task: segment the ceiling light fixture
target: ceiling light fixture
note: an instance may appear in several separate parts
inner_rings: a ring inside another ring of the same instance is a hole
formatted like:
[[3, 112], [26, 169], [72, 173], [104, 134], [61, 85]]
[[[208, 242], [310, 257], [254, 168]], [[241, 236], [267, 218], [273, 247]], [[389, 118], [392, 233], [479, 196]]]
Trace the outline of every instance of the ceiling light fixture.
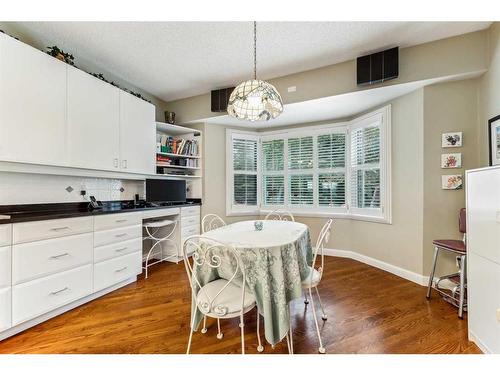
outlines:
[[257, 79], [257, 29], [256, 22], [254, 22], [254, 78], [240, 83], [233, 91], [230, 96], [227, 109], [229, 115], [241, 120], [258, 121], [264, 120], [265, 121], [278, 117], [283, 111], [283, 105], [281, 96], [274, 86], [267, 82]]

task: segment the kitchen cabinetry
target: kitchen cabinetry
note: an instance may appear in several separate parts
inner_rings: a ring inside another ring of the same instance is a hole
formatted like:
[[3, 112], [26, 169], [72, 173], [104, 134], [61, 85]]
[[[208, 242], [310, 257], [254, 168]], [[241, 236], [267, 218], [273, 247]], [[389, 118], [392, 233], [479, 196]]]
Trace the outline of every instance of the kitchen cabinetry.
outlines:
[[0, 332], [1, 332], [11, 327], [11, 246], [3, 246], [6, 245], [10, 245], [11, 237], [11, 225], [0, 225]]
[[469, 336], [483, 351], [500, 354], [500, 291], [498, 287], [500, 283], [500, 167], [492, 167], [467, 172], [467, 264], [468, 320]]
[[72, 166], [92, 169], [119, 170], [119, 133], [120, 129], [119, 114], [119, 89], [92, 76], [76, 68], [68, 67], [68, 94], [67, 98], [68, 104], [68, 146], [69, 164]]
[[144, 174], [155, 174], [156, 135], [155, 124], [155, 107], [151, 104], [52, 57], [0, 32], [0, 161], [4, 161]]
[[52, 165], [67, 165], [66, 138], [66, 64], [50, 56], [4, 34], [0, 32], [0, 160]]
[[156, 134], [155, 113], [154, 106], [124, 91], [120, 91], [120, 144], [121, 170], [125, 172], [151, 174], [156, 174]]

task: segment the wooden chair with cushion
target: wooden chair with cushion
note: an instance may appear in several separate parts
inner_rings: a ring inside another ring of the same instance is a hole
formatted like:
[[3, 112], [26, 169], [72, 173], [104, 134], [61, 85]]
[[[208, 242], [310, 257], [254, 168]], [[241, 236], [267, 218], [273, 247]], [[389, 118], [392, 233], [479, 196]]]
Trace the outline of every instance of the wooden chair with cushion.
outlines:
[[[466, 245], [466, 209], [462, 208], [459, 214], [459, 230], [463, 235], [463, 240], [445, 239], [433, 240], [434, 248], [434, 254], [433, 263], [429, 280], [427, 294], [428, 300], [431, 296], [431, 292], [433, 289], [439, 292], [446, 301], [458, 308], [458, 314], [459, 318], [463, 318], [463, 313], [467, 306], [466, 293], [466, 254], [467, 250]], [[445, 251], [457, 255], [457, 260], [458, 272], [440, 277], [434, 281], [435, 273], [438, 257], [441, 251]], [[448, 284], [447, 289], [439, 286]], [[450, 284], [452, 287], [450, 290]]]

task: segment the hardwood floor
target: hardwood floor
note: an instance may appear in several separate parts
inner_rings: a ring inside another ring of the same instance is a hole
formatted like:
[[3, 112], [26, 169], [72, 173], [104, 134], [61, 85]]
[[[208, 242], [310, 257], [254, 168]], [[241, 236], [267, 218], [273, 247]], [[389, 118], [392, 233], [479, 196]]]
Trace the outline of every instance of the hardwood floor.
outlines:
[[[428, 302], [425, 297], [425, 288], [383, 271], [349, 259], [327, 257], [324, 277], [319, 289], [329, 317], [327, 322], [319, 321], [327, 353], [480, 353], [479, 349], [467, 339], [467, 320], [458, 320], [456, 310], [436, 296]], [[137, 282], [10, 338], [0, 342], [0, 353], [185, 353], [189, 329], [190, 292], [183, 264], [163, 264], [152, 268], [148, 280], [141, 278]], [[220, 321], [224, 337], [221, 341], [216, 338], [216, 322], [209, 320], [209, 328], [205, 336], [197, 331], [193, 336], [192, 353], [240, 353], [241, 347], [238, 323], [235, 319], [230, 321]], [[311, 305], [305, 306], [302, 300], [296, 300], [292, 305], [295, 353], [317, 353], [318, 344], [312, 316], [309, 310]], [[246, 316], [245, 338], [247, 354], [257, 353], [255, 311]], [[273, 349], [266, 342], [264, 353], [287, 353], [286, 343], [280, 343]]]

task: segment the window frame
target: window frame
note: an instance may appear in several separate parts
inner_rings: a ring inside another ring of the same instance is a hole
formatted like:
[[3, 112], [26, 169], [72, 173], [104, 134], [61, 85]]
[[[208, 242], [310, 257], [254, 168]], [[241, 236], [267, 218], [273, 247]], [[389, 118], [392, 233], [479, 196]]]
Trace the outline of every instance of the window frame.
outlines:
[[[284, 209], [291, 212], [295, 215], [310, 217], [330, 217], [392, 224], [391, 183], [391, 105], [386, 106], [353, 119], [349, 121], [320, 125], [262, 132], [255, 132], [227, 129], [226, 156], [226, 216], [249, 215], [262, 215], [277, 209]], [[380, 208], [361, 208], [351, 207], [351, 130], [357, 128], [371, 125], [376, 121], [380, 122]], [[232, 169], [232, 138], [248, 137], [257, 141], [257, 207], [245, 206], [232, 204], [234, 191], [232, 184], [234, 173]], [[318, 168], [318, 135], [338, 133], [346, 133], [345, 147], [346, 151], [345, 168]], [[334, 173], [341, 170], [345, 173], [345, 207], [319, 206], [319, 175]], [[313, 135], [313, 169], [297, 169], [289, 170], [288, 161], [288, 139], [304, 137]], [[313, 205], [290, 205], [290, 191], [289, 176], [295, 174], [313, 174]], [[284, 170], [263, 172], [262, 163], [262, 142], [276, 139], [284, 139]], [[263, 205], [263, 187], [264, 175], [284, 175], [284, 205]]]

